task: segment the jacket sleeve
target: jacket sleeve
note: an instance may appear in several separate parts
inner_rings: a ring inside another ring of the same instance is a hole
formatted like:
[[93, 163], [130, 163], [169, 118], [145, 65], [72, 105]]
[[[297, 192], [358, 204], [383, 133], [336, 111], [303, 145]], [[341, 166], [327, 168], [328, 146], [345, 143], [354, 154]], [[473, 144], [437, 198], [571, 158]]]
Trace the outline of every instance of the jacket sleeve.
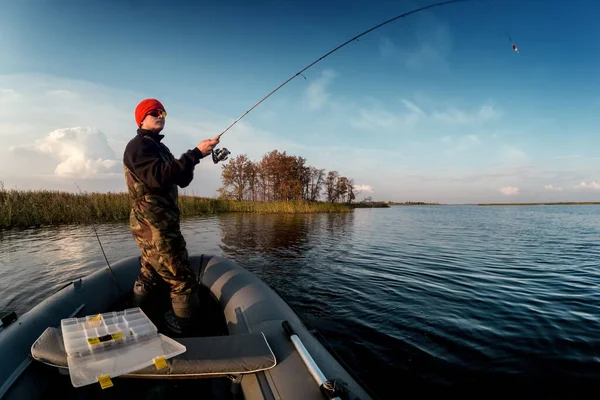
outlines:
[[[187, 187], [191, 182], [193, 178], [194, 167], [199, 163], [202, 157], [202, 153], [197, 147], [182, 154], [180, 158], [173, 161], [173, 163], [183, 163], [183, 160], [191, 160], [190, 163], [186, 163], [185, 168], [182, 169], [180, 173], [174, 176], [176, 184], [182, 188]], [[187, 165], [191, 163], [191, 166]]]
[[165, 162], [160, 156], [157, 146], [144, 140], [140, 146], [136, 148], [128, 149], [125, 156], [125, 163], [142, 182], [150, 188], [161, 189], [165, 188], [170, 185], [176, 184], [183, 188], [189, 185], [193, 177], [193, 173], [195, 166], [199, 163], [202, 156], [201, 152], [196, 148], [183, 153], [179, 159], [174, 159], [169, 162]]

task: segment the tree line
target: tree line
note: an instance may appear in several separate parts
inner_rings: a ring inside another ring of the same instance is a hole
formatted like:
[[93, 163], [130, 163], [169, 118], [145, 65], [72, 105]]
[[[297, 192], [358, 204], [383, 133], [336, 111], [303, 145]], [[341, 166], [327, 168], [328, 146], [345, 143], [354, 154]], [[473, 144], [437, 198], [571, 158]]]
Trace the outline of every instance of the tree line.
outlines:
[[243, 200], [273, 202], [301, 200], [314, 202], [321, 201], [346, 203], [350, 204], [356, 197], [357, 193], [354, 187], [354, 180], [340, 175], [338, 171], [330, 171], [326, 173], [324, 169], [315, 168], [306, 164], [306, 158], [291, 155], [274, 150], [263, 156], [262, 160], [255, 162], [251, 161], [246, 154], [241, 154], [222, 165], [222, 186], [218, 191], [221, 197], [233, 200]]

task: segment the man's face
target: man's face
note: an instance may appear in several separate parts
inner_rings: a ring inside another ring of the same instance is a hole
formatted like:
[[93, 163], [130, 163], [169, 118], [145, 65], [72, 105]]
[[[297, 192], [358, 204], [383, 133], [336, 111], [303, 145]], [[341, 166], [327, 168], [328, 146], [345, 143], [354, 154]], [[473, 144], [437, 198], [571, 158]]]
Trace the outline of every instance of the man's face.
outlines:
[[157, 133], [161, 131], [164, 127], [165, 123], [166, 111], [162, 110], [155, 109], [150, 111], [145, 117], [142, 122], [141, 128], [144, 129], [153, 131]]

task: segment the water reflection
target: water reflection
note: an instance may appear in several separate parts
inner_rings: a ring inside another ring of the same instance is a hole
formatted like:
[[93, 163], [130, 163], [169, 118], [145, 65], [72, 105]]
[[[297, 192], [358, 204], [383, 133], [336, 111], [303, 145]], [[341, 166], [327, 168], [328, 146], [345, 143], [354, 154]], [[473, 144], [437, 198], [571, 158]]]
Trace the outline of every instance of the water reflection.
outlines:
[[219, 222], [221, 234], [222, 248], [229, 256], [237, 257], [262, 256], [274, 257], [282, 259], [289, 259], [298, 258], [311, 249], [309, 237], [314, 220], [306, 215], [270, 215], [239, 213], [234, 213], [222, 217]]
[[[15, 310], [19, 314], [24, 313], [71, 281], [104, 267], [106, 263], [92, 225], [64, 225], [64, 226], [9, 230], [1, 233], [0, 240], [0, 292], [3, 296], [0, 303], [0, 308]], [[96, 228], [107, 257], [111, 263], [139, 252], [133, 239], [124, 240], [128, 232], [128, 227], [125, 223], [100, 224]]]

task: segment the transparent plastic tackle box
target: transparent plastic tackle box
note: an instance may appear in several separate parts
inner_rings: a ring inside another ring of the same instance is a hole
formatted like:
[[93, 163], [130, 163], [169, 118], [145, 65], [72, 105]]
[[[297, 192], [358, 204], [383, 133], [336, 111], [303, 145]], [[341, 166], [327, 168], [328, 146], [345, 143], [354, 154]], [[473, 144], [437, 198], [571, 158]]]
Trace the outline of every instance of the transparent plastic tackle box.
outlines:
[[71, 382], [75, 388], [98, 382], [105, 388], [103, 382], [110, 382], [110, 378], [138, 370], [154, 364], [159, 369], [166, 367], [166, 360], [186, 351], [186, 347], [170, 338], [158, 333], [157, 328], [140, 308], [133, 308], [122, 311], [97, 314], [79, 318], [70, 318], [61, 320], [61, 326]]

